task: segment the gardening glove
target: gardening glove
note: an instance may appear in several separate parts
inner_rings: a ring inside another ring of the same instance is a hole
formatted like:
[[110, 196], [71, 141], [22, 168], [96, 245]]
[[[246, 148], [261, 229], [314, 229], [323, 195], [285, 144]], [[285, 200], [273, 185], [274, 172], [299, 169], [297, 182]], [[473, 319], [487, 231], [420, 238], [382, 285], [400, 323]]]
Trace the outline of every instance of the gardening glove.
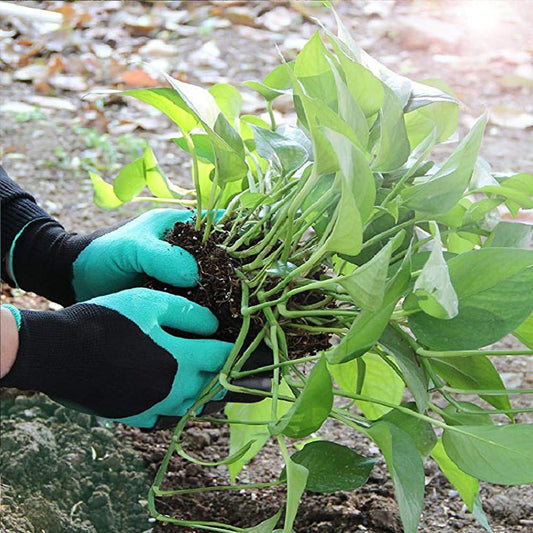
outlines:
[[[211, 335], [217, 330], [217, 319], [208, 309], [178, 296], [144, 288], [135, 288], [100, 297], [55, 312], [18, 310], [10, 306], [19, 326], [19, 347], [14, 365], [0, 382], [0, 386], [39, 391], [93, 414], [143, 428], [152, 428], [160, 416], [182, 416], [193, 404], [203, 390], [220, 371], [232, 348], [233, 344], [217, 340], [180, 338], [166, 332], [165, 327], [204, 337]], [[215, 399], [223, 399], [224, 390]]]
[[24, 227], [14, 240], [9, 253], [11, 278], [21, 287], [37, 293], [65, 306], [99, 296], [142, 285], [150, 276], [164, 283], [180, 287], [192, 287], [198, 282], [198, 269], [195, 259], [186, 251], [163, 240], [165, 233], [171, 230], [175, 222], [189, 222], [193, 216], [191, 212], [172, 209], [157, 209], [143, 214], [123, 224], [98, 230], [88, 235], [70, 234], [56, 221], [50, 217], [34, 219]]

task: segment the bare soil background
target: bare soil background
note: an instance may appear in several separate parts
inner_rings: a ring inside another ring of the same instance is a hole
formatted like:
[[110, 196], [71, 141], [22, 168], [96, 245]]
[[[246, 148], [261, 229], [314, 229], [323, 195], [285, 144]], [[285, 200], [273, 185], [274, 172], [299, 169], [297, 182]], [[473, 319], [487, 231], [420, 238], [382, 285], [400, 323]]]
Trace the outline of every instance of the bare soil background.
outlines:
[[[314, 17], [333, 30], [333, 16], [315, 2], [176, 2], [46, 2], [17, 2], [32, 7], [60, 10], [69, 22], [70, 29], [49, 33], [27, 21], [0, 18], [0, 156], [6, 170], [70, 231], [89, 231], [117, 222], [148, 207], [137, 203], [108, 213], [93, 206], [88, 169], [109, 177], [143, 150], [141, 139], [149, 141], [164, 169], [178, 184], [189, 186], [189, 164], [169, 140], [176, 132], [169, 122], [145, 106], [126, 99], [89, 94], [93, 89], [126, 88], [164, 84], [142, 60], [183, 80], [207, 86], [219, 82], [237, 83], [262, 77], [280, 61], [276, 46], [284, 57], [291, 59], [317, 28]], [[463, 131], [487, 108], [492, 114], [481, 153], [497, 171], [533, 170], [533, 33], [533, 2], [529, 0], [401, 1], [338, 1], [338, 11], [358, 42], [386, 65], [415, 79], [440, 78], [453, 87], [461, 101]], [[4, 532], [185, 532], [184, 528], [150, 522], [146, 506], [146, 491], [170, 439], [170, 431], [148, 434], [120, 425], [112, 425], [68, 410], [39, 395], [23, 395], [8, 390], [2, 393], [2, 478], [1, 527]], [[355, 492], [327, 495], [305, 494], [295, 528], [299, 532], [401, 532], [391, 483], [382, 460], [374, 469], [368, 484]], [[247, 493], [211, 494], [161, 503], [161, 512], [186, 518], [214, 519], [248, 527], [273, 514], [284, 502], [281, 488]], [[420, 530], [431, 533], [439, 531], [481, 532], [455, 492], [429, 460], [426, 469], [426, 501]], [[495, 532], [533, 532], [533, 496], [531, 488], [482, 486], [482, 502]], [[193, 454], [212, 459], [226, 454], [228, 434], [215, 426], [192, 424], [187, 433], [187, 447]], [[175, 488], [228, 482], [224, 468], [204, 469], [175, 457], [167, 486]], [[241, 481], [264, 481], [278, 477], [282, 461], [269, 446], [242, 472]], [[533, 387], [532, 364], [524, 357], [498, 362], [508, 387]], [[379, 455], [375, 445], [330, 421], [321, 433], [366, 455]], [[1, 299], [28, 308], [57, 308], [45, 300], [5, 288]], [[245, 113], [264, 113], [261, 101], [250, 91], [244, 101]], [[280, 120], [291, 120], [291, 104], [281, 101], [275, 108]]]

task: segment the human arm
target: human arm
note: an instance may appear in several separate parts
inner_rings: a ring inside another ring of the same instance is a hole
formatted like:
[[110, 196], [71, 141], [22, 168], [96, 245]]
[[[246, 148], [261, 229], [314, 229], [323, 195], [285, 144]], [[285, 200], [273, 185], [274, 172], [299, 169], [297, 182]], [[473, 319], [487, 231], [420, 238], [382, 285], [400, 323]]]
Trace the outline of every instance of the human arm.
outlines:
[[99, 296], [142, 285], [149, 276], [165, 283], [180, 287], [194, 286], [198, 280], [198, 271], [196, 262], [190, 254], [178, 246], [172, 246], [163, 240], [165, 233], [172, 228], [175, 222], [187, 222], [194, 216], [191, 212], [172, 209], [161, 209], [153, 210], [123, 224], [98, 230], [88, 235], [81, 235], [67, 232], [60, 223], [38, 206], [33, 197], [11, 180], [0, 165], [0, 196], [2, 203], [2, 278], [12, 285], [35, 292], [65, 306]]
[[[136, 288], [101, 297], [58, 311], [17, 311], [20, 319], [19, 345], [13, 366], [0, 381], [0, 386], [43, 392], [53, 398], [106, 418], [145, 428], [153, 428], [160, 416], [182, 416], [196, 400], [201, 392], [217, 375], [226, 360], [233, 344], [207, 338], [214, 333], [218, 325], [216, 318], [209, 310], [178, 296], [143, 288]], [[167, 332], [166, 327], [184, 332], [183, 336], [174, 336]], [[6, 331], [2, 330], [2, 346]], [[5, 312], [12, 313], [4, 308], [2, 312], [2, 320]], [[202, 338], [185, 338], [192, 335]]]
[[18, 329], [15, 315], [6, 307], [2, 306], [0, 318], [1, 341], [0, 362], [0, 379], [4, 377], [11, 369], [16, 359], [19, 343]]

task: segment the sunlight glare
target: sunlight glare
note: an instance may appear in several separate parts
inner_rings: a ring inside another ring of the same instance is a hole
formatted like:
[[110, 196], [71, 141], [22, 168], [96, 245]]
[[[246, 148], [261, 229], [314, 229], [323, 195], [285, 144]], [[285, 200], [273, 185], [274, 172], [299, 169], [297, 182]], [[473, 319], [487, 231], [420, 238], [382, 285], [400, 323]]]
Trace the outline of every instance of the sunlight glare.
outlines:
[[495, 30], [503, 16], [504, 12], [504, 6], [499, 0], [464, 0], [460, 5], [458, 9], [460, 18], [463, 24], [473, 31], [480, 33], [489, 33]]

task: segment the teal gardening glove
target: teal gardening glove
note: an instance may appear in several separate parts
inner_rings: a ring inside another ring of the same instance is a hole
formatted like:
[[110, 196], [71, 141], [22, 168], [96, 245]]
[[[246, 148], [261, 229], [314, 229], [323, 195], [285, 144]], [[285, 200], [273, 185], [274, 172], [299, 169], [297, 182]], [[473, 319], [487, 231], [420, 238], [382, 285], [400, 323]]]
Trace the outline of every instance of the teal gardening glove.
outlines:
[[218, 327], [217, 319], [208, 309], [175, 295], [143, 288], [134, 288], [87, 301], [59, 311], [49, 312], [17, 310], [9, 305], [19, 324], [19, 348], [15, 363], [10, 371], [0, 382], [0, 386], [39, 391], [104, 417], [142, 428], [153, 428], [160, 416], [183, 416], [221, 369], [233, 345], [219, 340], [179, 338], [167, 333], [164, 328], [170, 328], [205, 337], [213, 334]]
[[44, 216], [30, 221], [14, 239], [9, 252], [10, 272], [12, 279], [23, 289], [35, 292], [65, 306], [99, 296], [142, 285], [150, 276], [162, 282], [179, 287], [192, 287], [198, 282], [198, 269], [195, 259], [186, 251], [162, 240], [176, 222], [189, 222], [193, 216], [193, 212], [170, 209], [155, 209], [121, 225], [105, 228], [88, 235], [69, 234], [54, 218]]

